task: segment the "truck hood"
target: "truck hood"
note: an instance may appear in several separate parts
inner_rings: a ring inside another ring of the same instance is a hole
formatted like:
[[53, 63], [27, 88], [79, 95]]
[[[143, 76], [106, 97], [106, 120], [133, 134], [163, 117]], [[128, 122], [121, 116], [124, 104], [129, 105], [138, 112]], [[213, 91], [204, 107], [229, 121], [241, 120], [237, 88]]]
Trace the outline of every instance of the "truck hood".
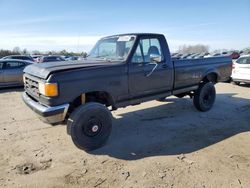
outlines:
[[50, 74], [57, 72], [65, 71], [75, 69], [79, 69], [97, 67], [104, 67], [108, 66], [117, 65], [118, 62], [108, 62], [104, 60], [84, 60], [82, 61], [67, 61], [53, 62], [43, 63], [33, 64], [28, 66], [24, 69], [24, 73], [26, 73], [43, 79], [47, 79]]

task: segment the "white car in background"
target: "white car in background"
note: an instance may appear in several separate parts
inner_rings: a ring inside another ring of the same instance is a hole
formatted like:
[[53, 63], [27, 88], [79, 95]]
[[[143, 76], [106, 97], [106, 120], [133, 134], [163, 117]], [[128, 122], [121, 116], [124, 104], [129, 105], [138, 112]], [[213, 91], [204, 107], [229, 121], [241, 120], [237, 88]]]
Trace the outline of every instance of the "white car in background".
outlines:
[[243, 55], [245, 56], [241, 56], [240, 58], [233, 62], [232, 73], [232, 80], [234, 84], [239, 85], [241, 82], [246, 83], [250, 83], [250, 55]]

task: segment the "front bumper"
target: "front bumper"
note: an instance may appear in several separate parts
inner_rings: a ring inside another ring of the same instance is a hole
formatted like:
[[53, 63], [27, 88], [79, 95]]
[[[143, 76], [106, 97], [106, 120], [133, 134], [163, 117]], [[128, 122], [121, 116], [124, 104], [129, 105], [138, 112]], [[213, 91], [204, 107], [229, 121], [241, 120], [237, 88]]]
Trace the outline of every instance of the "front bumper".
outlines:
[[32, 109], [32, 110], [38, 114], [41, 120], [47, 123], [52, 124], [58, 123], [64, 121], [67, 113], [68, 112], [69, 104], [65, 104], [57, 106], [50, 107], [42, 105], [39, 103], [35, 101], [24, 92], [22, 96], [22, 98], [26, 105]]

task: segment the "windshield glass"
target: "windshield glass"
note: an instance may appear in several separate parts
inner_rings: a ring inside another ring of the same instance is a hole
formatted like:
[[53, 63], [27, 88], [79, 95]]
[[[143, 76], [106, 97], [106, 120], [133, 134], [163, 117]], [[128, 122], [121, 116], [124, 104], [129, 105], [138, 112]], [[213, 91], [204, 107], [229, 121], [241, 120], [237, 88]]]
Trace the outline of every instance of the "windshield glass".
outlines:
[[104, 38], [98, 41], [94, 48], [91, 51], [88, 57], [89, 58], [96, 58], [101, 59], [113, 61], [111, 60], [125, 60], [127, 57], [129, 52], [133, 45], [135, 40], [135, 36], [131, 35], [122, 35], [124, 36], [119, 36]]
[[250, 57], [241, 57], [243, 58], [239, 58], [236, 62], [240, 64], [250, 64]]

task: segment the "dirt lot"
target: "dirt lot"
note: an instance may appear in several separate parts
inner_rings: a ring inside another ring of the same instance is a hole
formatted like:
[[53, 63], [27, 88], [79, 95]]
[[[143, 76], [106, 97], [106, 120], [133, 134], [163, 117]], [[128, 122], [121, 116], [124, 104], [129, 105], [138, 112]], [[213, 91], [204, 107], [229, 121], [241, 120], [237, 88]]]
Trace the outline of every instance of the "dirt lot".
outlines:
[[106, 146], [91, 153], [87, 153], [76, 148], [67, 134], [65, 125], [52, 126], [42, 123], [31, 110], [24, 105], [21, 99], [21, 89], [0, 90], [0, 183], [0, 187], [122, 187], [199, 187], [227, 187], [250, 187], [250, 86], [234, 86], [230, 84], [217, 84], [217, 97], [215, 105], [212, 110], [206, 113], [199, 112], [193, 107], [192, 102], [189, 98], [179, 99], [171, 97], [164, 102], [158, 102], [154, 101], [112, 112], [114, 116], [112, 134]]

